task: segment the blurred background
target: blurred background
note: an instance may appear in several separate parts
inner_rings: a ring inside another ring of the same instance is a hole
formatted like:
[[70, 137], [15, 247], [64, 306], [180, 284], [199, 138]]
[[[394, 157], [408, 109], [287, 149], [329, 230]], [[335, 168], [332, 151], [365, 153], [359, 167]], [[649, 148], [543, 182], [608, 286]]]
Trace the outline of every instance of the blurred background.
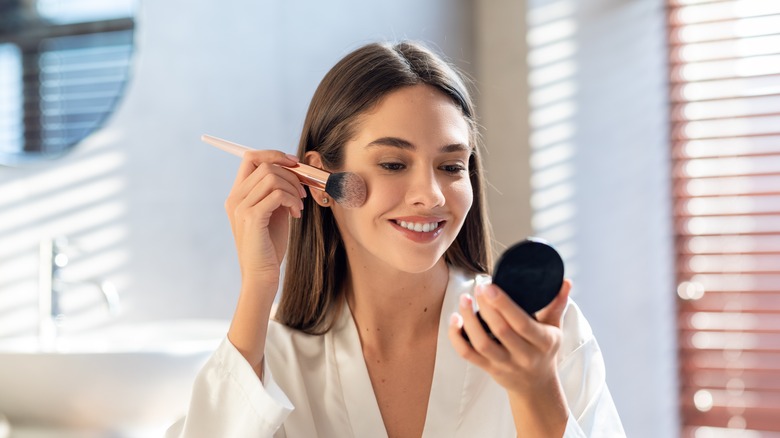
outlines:
[[[57, 301], [60, 332], [84, 332], [119, 323], [200, 318], [229, 319], [239, 291], [238, 264], [223, 206], [239, 160], [199, 141], [204, 132], [255, 147], [294, 151], [309, 100], [320, 79], [339, 58], [366, 42], [412, 39], [426, 42], [472, 77], [486, 153], [490, 213], [500, 249], [531, 234], [546, 238], [560, 250], [575, 286], [573, 296], [588, 317], [605, 355], [608, 383], [630, 437], [780, 437], [780, 312], [780, 56], [780, 3], [763, 0], [537, 0], [253, 1], [189, 2], [178, 0], [0, 0], [0, 245], [0, 339], [34, 335], [39, 332], [41, 257], [63, 247], [58, 281], [68, 284]], [[108, 296], [121, 303], [121, 312], [106, 312]]]

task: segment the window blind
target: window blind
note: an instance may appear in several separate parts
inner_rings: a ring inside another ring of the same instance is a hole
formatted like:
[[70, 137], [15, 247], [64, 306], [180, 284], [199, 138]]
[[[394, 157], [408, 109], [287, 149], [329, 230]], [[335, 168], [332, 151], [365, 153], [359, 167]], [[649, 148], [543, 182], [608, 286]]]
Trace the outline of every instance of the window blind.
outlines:
[[780, 436], [780, 0], [667, 0], [669, 30], [670, 76], [675, 237], [678, 310], [682, 437], [740, 437], [763, 438]]

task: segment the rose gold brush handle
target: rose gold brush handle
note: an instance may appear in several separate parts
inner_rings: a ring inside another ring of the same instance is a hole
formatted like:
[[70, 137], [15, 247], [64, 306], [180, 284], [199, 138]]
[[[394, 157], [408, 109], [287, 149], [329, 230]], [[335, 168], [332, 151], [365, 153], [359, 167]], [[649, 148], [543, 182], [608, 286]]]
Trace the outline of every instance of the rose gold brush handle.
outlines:
[[[320, 169], [301, 163], [294, 166], [280, 166], [291, 171], [296, 174], [302, 183], [314, 188], [325, 190], [326, 184], [330, 173]], [[201, 140], [222, 150], [237, 156], [242, 157], [246, 151], [250, 151], [254, 149], [216, 137], [205, 134], [201, 136]]]

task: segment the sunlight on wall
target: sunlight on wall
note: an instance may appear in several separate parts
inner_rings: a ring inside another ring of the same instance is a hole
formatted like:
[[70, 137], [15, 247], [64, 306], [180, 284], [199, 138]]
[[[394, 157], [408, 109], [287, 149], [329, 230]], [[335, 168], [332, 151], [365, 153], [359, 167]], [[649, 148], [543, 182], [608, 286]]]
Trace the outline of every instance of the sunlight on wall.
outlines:
[[550, 241], [558, 250], [566, 262], [567, 276], [573, 276], [577, 271], [576, 248], [571, 238], [575, 235], [574, 217], [577, 211], [574, 205], [575, 188], [572, 182], [574, 171], [572, 160], [576, 152], [572, 139], [576, 133], [572, 119], [578, 110], [574, 98], [578, 90], [573, 78], [578, 71], [576, 62], [573, 58], [577, 51], [576, 35], [577, 24], [573, 17], [576, 5], [571, 0], [551, 1], [530, 1], [527, 16], [528, 33], [529, 101], [530, 108], [532, 189], [531, 205], [533, 210], [532, 225], [536, 235]]
[[109, 147], [116, 137], [109, 129], [91, 136], [82, 146], [86, 149], [79, 157], [58, 163], [54, 162], [45, 170], [20, 173], [21, 177], [0, 183], [0, 337], [34, 334], [38, 325], [38, 306], [39, 244], [44, 238], [68, 237], [70, 246], [65, 252], [69, 261], [60, 273], [62, 295], [59, 303], [64, 316], [61, 327], [63, 331], [85, 329], [104, 323], [110, 318], [98, 286], [102, 281], [109, 280], [121, 290], [127, 281], [121, 277], [121, 269], [129, 257], [125, 242], [127, 230], [121, 221], [126, 212], [126, 204], [122, 199], [127, 187], [119, 171], [125, 160], [124, 154]]

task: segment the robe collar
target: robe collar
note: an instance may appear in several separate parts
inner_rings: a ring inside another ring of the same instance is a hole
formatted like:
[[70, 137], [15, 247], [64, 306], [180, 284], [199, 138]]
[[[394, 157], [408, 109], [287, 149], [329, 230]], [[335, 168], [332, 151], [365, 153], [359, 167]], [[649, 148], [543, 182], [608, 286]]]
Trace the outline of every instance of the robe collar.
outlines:
[[[476, 281], [474, 277], [453, 266], [449, 266], [449, 276], [440, 316], [433, 377], [423, 433], [424, 438], [445, 436], [454, 437], [463, 415], [463, 409], [469, 405], [469, 394], [473, 394], [474, 385], [480, 385], [481, 381], [473, 366], [460, 357], [455, 351], [450, 342], [447, 334], [450, 315], [458, 309], [459, 296], [464, 292], [472, 293]], [[343, 397], [353, 436], [358, 437], [370, 436], [383, 437], [387, 435], [363, 355], [358, 332], [353, 318], [348, 306], [344, 305], [333, 328], [327, 334], [334, 350], [335, 366], [343, 393]]]

